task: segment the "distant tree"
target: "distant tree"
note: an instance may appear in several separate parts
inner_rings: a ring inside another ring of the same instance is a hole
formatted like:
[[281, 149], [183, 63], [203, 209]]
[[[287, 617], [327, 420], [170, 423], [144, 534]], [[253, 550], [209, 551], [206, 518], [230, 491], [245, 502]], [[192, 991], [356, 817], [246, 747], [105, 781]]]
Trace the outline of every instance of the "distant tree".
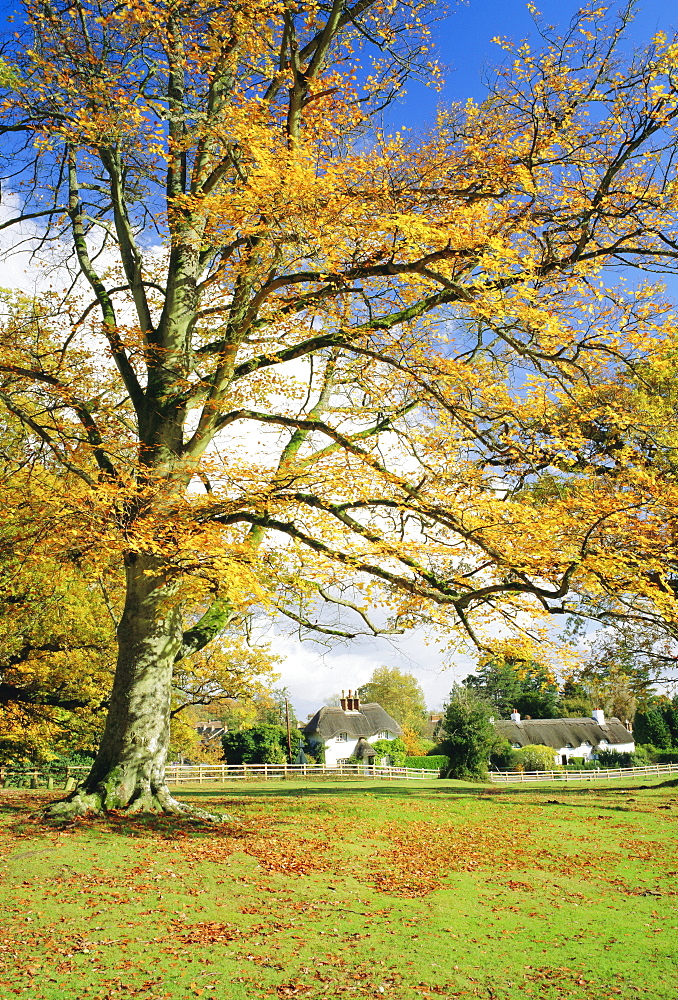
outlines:
[[403, 729], [402, 741], [405, 745], [408, 756], [424, 756], [437, 745], [435, 741], [422, 736], [410, 727], [406, 726]]
[[462, 779], [479, 780], [486, 776], [489, 757], [498, 741], [496, 730], [489, 720], [494, 710], [493, 706], [471, 689], [462, 685], [455, 685], [445, 706], [441, 725], [442, 741], [440, 745], [440, 752], [448, 756], [450, 762], [446, 777]]
[[[247, 763], [260, 764], [269, 763], [274, 764], [287, 762], [287, 734], [283, 727], [263, 724], [236, 732], [227, 732], [222, 738], [225, 759], [230, 764], [240, 764]], [[291, 734], [293, 759], [298, 752], [303, 740], [298, 730], [293, 730]]]
[[674, 695], [673, 700], [663, 709], [663, 715], [666, 723], [670, 731], [673, 747], [678, 747], [678, 695]]
[[427, 716], [425, 697], [421, 687], [413, 675], [388, 666], [380, 666], [374, 670], [371, 679], [358, 690], [359, 696], [363, 702], [377, 702], [404, 728], [408, 728], [419, 734], [424, 732]]
[[670, 749], [674, 746], [678, 746], [678, 704], [675, 698], [671, 701], [665, 697], [656, 699], [652, 705], [645, 711], [636, 713], [633, 723], [633, 734], [635, 741], [639, 744], [650, 744], [659, 749]]
[[567, 718], [590, 717], [594, 707], [588, 689], [579, 681], [573, 678], [568, 678], [563, 685], [558, 699], [556, 716]]
[[248, 696], [229, 700], [223, 705], [219, 716], [224, 726], [230, 731], [237, 731], [263, 725], [286, 727], [285, 699], [289, 702], [290, 728], [297, 729], [296, 715], [292, 704], [289, 700], [289, 692], [287, 688], [270, 688], [263, 685]]
[[636, 711], [644, 712], [650, 708], [655, 697], [654, 685], [660, 678], [670, 657], [661, 655], [662, 649], [666, 652], [666, 644], [659, 642], [656, 631], [621, 624], [611, 630], [605, 630], [595, 643], [588, 658], [574, 678], [581, 689], [585, 691], [592, 708], [602, 708], [607, 716], [633, 720]]
[[466, 687], [473, 690], [482, 698], [492, 704], [496, 715], [502, 718], [508, 718], [513, 708], [522, 715], [534, 718], [554, 718], [557, 713], [558, 687], [548, 669], [534, 660], [508, 655], [494, 655], [482, 661], [476, 673], [466, 677], [462, 683]]

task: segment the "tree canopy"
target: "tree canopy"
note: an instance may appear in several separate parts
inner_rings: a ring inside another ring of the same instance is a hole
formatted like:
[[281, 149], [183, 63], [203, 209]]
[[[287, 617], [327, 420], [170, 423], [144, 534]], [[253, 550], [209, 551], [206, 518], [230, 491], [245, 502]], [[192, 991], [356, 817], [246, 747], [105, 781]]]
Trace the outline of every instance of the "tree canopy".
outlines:
[[380, 666], [374, 670], [369, 681], [360, 687], [358, 692], [361, 700], [365, 702], [376, 702], [403, 727], [418, 733], [423, 731], [426, 720], [426, 706], [425, 697], [420, 685], [412, 674], [403, 672], [394, 667]]
[[[44, 514], [60, 519], [64, 540], [93, 559], [115, 559], [126, 575], [116, 671], [104, 735], [92, 773], [55, 817], [105, 808], [178, 810], [163, 782], [175, 666], [254, 614], [277, 614], [332, 636], [404, 630], [423, 620], [486, 647], [497, 625], [524, 629], [527, 614], [639, 612], [669, 621], [675, 599], [672, 581], [674, 486], [666, 464], [672, 440], [656, 430], [660, 382], [671, 365], [675, 321], [656, 289], [620, 274], [676, 270], [674, 152], [678, 107], [675, 44], [659, 34], [644, 51], [624, 61], [622, 44], [629, 11], [607, 21], [585, 10], [560, 37], [542, 26], [542, 50], [506, 45], [510, 57], [482, 103], [444, 109], [417, 139], [380, 129], [378, 113], [414, 72], [435, 78], [427, 21], [439, 8], [425, 2], [193, 3], [153, 0], [26, 0], [24, 38], [7, 40], [0, 77], [5, 182], [17, 209], [4, 228], [35, 226], [28, 246], [59, 275], [54, 291], [8, 301], [0, 341], [0, 402], [49, 462], [67, 474], [44, 495]], [[652, 398], [650, 425], [642, 415], [644, 398]], [[648, 473], [648, 448], [660, 476]]]
[[492, 705], [480, 697], [472, 690], [461, 685], [455, 685], [444, 708], [439, 732], [443, 738], [439, 750], [449, 758], [449, 765], [446, 776], [451, 778], [473, 780], [481, 779], [486, 776], [489, 758], [494, 746], [500, 742], [491, 721]]
[[464, 679], [463, 685], [476, 693], [495, 708], [497, 717], [508, 718], [513, 710], [533, 718], [551, 718], [558, 715], [558, 685], [554, 677], [545, 666], [531, 659], [505, 653], [484, 658], [477, 671]]

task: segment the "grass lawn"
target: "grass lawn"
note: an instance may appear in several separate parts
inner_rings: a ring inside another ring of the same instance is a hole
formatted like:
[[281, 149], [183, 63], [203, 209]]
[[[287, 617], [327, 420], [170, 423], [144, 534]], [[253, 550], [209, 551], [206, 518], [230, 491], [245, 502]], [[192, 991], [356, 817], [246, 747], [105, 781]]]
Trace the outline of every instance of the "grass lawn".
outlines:
[[47, 1000], [240, 998], [384, 998], [483, 997], [492, 1000], [523, 998], [582, 1000], [667, 1000], [678, 997], [678, 785], [610, 782], [606, 785], [489, 787], [433, 780], [409, 783], [272, 781], [182, 790], [179, 797], [235, 814], [243, 825], [212, 828], [169, 819], [128, 820], [118, 816], [57, 831], [43, 826], [34, 814], [53, 794], [10, 789], [0, 792], [0, 910], [0, 996]]

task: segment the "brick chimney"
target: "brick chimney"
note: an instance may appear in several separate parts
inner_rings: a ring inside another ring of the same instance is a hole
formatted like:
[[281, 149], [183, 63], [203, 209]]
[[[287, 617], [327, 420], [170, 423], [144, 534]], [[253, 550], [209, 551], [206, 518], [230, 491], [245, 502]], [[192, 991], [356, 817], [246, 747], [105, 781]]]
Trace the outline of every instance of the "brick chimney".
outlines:
[[340, 700], [340, 704], [343, 711], [347, 712], [360, 711], [360, 701], [356, 690], [354, 693], [349, 688], [347, 696], [344, 690], [342, 690], [342, 695]]

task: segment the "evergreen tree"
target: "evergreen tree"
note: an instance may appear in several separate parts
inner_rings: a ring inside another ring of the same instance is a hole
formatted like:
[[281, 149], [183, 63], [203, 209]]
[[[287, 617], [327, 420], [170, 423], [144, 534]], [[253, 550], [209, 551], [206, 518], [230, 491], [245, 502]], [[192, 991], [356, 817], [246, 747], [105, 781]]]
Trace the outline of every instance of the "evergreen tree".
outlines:
[[449, 767], [445, 777], [474, 780], [482, 779], [486, 774], [489, 756], [497, 742], [497, 734], [490, 720], [494, 707], [469, 688], [462, 685], [455, 685], [445, 706], [441, 726], [443, 738], [440, 749], [449, 759]]
[[508, 656], [496, 656], [482, 662], [476, 673], [466, 677], [462, 683], [492, 705], [500, 718], [508, 718], [514, 709], [522, 715], [537, 718], [552, 718], [557, 714], [558, 688], [546, 669], [535, 661], [528, 661]]
[[633, 725], [633, 737], [638, 744], [649, 744], [660, 749], [670, 749], [672, 745], [672, 736], [663, 714], [661, 707], [653, 707], [644, 712], [636, 714]]

